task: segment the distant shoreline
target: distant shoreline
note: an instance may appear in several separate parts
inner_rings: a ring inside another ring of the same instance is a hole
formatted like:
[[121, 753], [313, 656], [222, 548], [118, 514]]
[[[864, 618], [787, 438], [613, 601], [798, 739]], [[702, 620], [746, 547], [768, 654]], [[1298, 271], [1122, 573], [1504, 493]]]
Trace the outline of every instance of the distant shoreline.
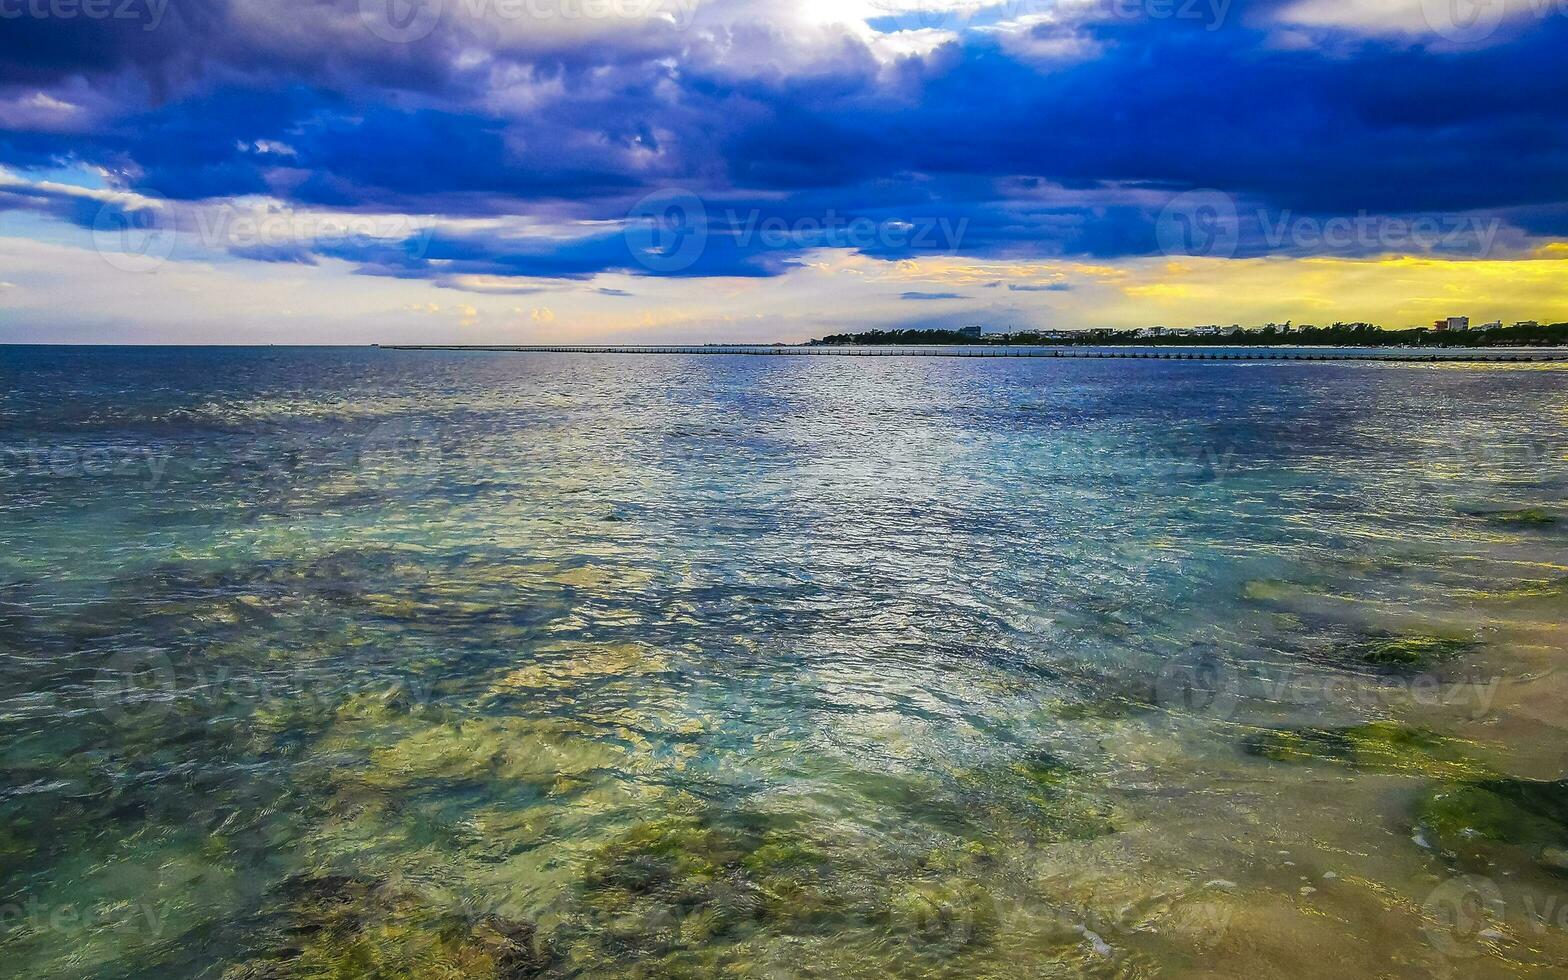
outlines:
[[1222, 327], [1215, 326], [1178, 328], [1155, 327], [1132, 330], [1095, 329], [1075, 332], [1026, 330], [986, 335], [978, 325], [962, 329], [877, 330], [830, 335], [808, 342], [813, 347], [905, 345], [1115, 347], [1322, 347], [1346, 349], [1433, 349], [1558, 348], [1568, 346], [1568, 322], [1552, 323], [1521, 321], [1512, 326], [1433, 328], [1419, 327], [1391, 330], [1367, 323], [1335, 324], [1327, 327], [1270, 324], [1262, 328]]
[[1568, 362], [1568, 348], [1408, 350], [1393, 348], [1328, 349], [1285, 345], [1271, 346], [1194, 346], [1184, 351], [1139, 349], [1131, 345], [1096, 348], [1014, 344], [972, 345], [731, 345], [709, 344], [703, 345], [376, 345], [381, 350], [416, 352], [559, 353], [638, 355], [688, 355], [697, 354], [790, 357], [905, 357], [1184, 360], [1207, 361], [1425, 363], [1527, 363]]

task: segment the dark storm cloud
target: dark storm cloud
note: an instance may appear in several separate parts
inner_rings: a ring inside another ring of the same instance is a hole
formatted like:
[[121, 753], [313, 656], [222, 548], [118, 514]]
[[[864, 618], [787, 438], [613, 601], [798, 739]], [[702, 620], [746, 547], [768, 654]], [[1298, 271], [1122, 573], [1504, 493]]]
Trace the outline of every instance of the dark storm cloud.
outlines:
[[[826, 33], [791, 66], [767, 70], [751, 58], [782, 43], [765, 20], [629, 24], [573, 41], [572, 34], [498, 29], [454, 18], [410, 44], [389, 44], [365, 30], [357, 3], [235, 5], [187, 0], [139, 20], [9, 19], [0, 38], [0, 95], [15, 100], [85, 78], [99, 101], [54, 128], [16, 123], [0, 133], [0, 164], [25, 170], [77, 163], [103, 167], [120, 187], [183, 202], [261, 194], [298, 206], [478, 218], [519, 216], [584, 223], [582, 234], [527, 243], [485, 232], [441, 234], [414, 246], [321, 250], [377, 274], [439, 279], [461, 274], [585, 279], [605, 270], [680, 276], [781, 275], [812, 248], [848, 248], [885, 260], [922, 255], [1114, 257], [1156, 253], [1161, 202], [1192, 187], [1222, 191], [1241, 215], [1234, 254], [1313, 253], [1312, 243], [1268, 241], [1268, 228], [1301, 218], [1429, 213], [1495, 215], [1524, 234], [1562, 234], [1568, 165], [1568, 75], [1557, 66], [1568, 39], [1568, 19], [1545, 16], [1494, 45], [1464, 48], [1319, 30], [1317, 47], [1279, 47], [1267, 21], [1277, 4], [1238, 5], [1222, 23], [1119, 18], [1053, 27], [1048, 41], [1068, 32], [1085, 54], [1043, 61], [998, 33], [970, 33], [923, 56], [884, 62], [853, 35]], [[646, 193], [675, 186], [701, 200], [702, 253], [688, 263], [646, 263], [618, 228]], [[88, 224], [87, 202], [40, 201], [11, 191], [0, 206], [33, 208]], [[271, 261], [311, 261], [285, 249], [252, 256]], [[858, 222], [859, 237], [827, 228], [834, 221]]]

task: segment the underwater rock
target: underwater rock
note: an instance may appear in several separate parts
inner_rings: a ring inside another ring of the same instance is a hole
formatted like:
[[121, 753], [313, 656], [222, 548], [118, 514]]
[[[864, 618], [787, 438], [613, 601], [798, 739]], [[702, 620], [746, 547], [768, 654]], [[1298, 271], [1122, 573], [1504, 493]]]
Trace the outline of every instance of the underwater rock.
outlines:
[[588, 918], [573, 946], [595, 948], [589, 957], [636, 961], [672, 953], [687, 939], [707, 942], [724, 936], [743, 921], [755, 918], [763, 907], [762, 896], [743, 868], [743, 861], [758, 842], [748, 834], [716, 825], [709, 816], [680, 814], [641, 823], [593, 853], [582, 875], [583, 903]]
[[1254, 602], [1267, 603], [1281, 603], [1300, 596], [1303, 591], [1300, 587], [1285, 582], [1273, 580], [1253, 580], [1244, 584], [1242, 591], [1243, 597]]
[[1416, 818], [1425, 838], [1442, 851], [1473, 868], [1485, 868], [1495, 864], [1532, 864], [1553, 874], [1568, 874], [1568, 780], [1544, 781], [1503, 778], [1444, 783], [1425, 794], [1417, 804]]
[[372, 896], [371, 885], [345, 875], [296, 875], [284, 881], [277, 891], [289, 905], [294, 922], [289, 931], [304, 935], [325, 931], [352, 931], [362, 927], [364, 920], [364, 909]]
[[780, 818], [697, 805], [634, 826], [590, 855], [580, 879], [579, 916], [573, 918], [559, 944], [573, 970], [595, 964], [612, 976], [712, 975], [692, 965], [692, 956], [704, 960], [762, 937], [821, 935], [856, 923], [866, 927], [887, 904], [888, 874], [871, 873], [866, 853], [833, 850]]
[[[762, 867], [761, 842], [753, 832], [720, 826], [708, 817], [681, 815], [644, 822], [596, 852], [585, 870], [583, 882], [592, 895], [610, 898], [610, 904], [598, 903], [607, 910], [628, 897], [653, 896], [682, 911], [689, 911], [755, 890], [748, 868]], [[761, 909], [760, 901], [741, 901], [749, 913]]]
[[349, 695], [336, 707], [335, 716], [338, 721], [366, 721], [383, 722], [409, 715], [419, 704], [416, 693], [403, 683], [393, 683], [384, 689], [358, 692]]
[[1096, 793], [1084, 771], [1047, 752], [1037, 752], [1013, 764], [1006, 774], [1016, 781], [1032, 811], [1030, 824], [1037, 841], [1088, 840], [1117, 833], [1115, 809], [1103, 795]]
[[495, 963], [495, 980], [521, 980], [538, 976], [550, 967], [554, 958], [549, 946], [539, 944], [536, 926], [529, 922], [508, 920], [489, 915], [474, 931], [474, 938], [489, 951]]
[[576, 643], [564, 644], [534, 651], [532, 663], [509, 672], [492, 686], [491, 695], [526, 694], [539, 689], [567, 690], [601, 680], [652, 675], [669, 670], [669, 660], [654, 648], [635, 642], [602, 644]]
[[1545, 599], [1560, 600], [1568, 598], [1568, 576], [1551, 579], [1527, 581], [1505, 591], [1485, 594], [1483, 598], [1513, 602]]
[[890, 930], [923, 945], [962, 946], [985, 943], [994, 935], [1001, 917], [996, 901], [988, 891], [976, 882], [961, 879], [936, 881], [925, 880], [908, 883], [898, 888], [890, 898], [888, 909]]
[[1523, 527], [1552, 525], [1558, 522], [1557, 516], [1545, 508], [1537, 506], [1515, 509], [1481, 509], [1461, 510], [1463, 514], [1484, 519], [1489, 523], [1502, 526]]
[[1469, 637], [1414, 633], [1403, 634], [1381, 633], [1368, 635], [1339, 645], [1335, 649], [1340, 658], [1376, 668], [1397, 671], [1416, 671], [1430, 669], [1477, 650], [1481, 644]]
[[544, 974], [556, 960], [552, 946], [540, 941], [533, 923], [490, 915], [474, 918], [452, 912], [384, 882], [374, 882], [339, 874], [291, 876], [273, 891], [281, 906], [269, 931], [272, 945], [247, 961], [233, 965], [223, 975], [224, 980], [315, 980], [322, 977], [392, 977], [427, 980], [461, 977], [522, 980]]
[[1123, 696], [1112, 695], [1076, 701], [1064, 700], [1055, 702], [1048, 710], [1049, 716], [1062, 721], [1119, 721], [1146, 714], [1156, 709], [1145, 692], [1133, 695]]
[[1043, 723], [1061, 720], [1118, 721], [1156, 710], [1158, 706], [1148, 683], [1123, 676], [1086, 671], [1072, 678], [1072, 687], [1059, 698], [1043, 703], [1034, 719]]
[[350, 777], [377, 788], [405, 788], [422, 782], [451, 783], [478, 783], [492, 781], [514, 781], [530, 783], [545, 788], [569, 789], [590, 773], [627, 763], [626, 754], [586, 736], [576, 726], [560, 721], [483, 717], [449, 721], [425, 727], [372, 752], [369, 768]]
[[574, 567], [556, 570], [551, 577], [556, 584], [583, 591], [630, 591], [647, 585], [653, 581], [653, 573], [643, 568], [603, 565], [583, 564]]
[[993, 956], [1005, 911], [976, 869], [992, 867], [984, 850], [950, 840], [923, 858], [882, 842], [817, 839], [791, 816], [722, 809], [700, 802], [631, 827], [590, 855], [580, 878], [575, 914], [568, 914], [556, 936], [557, 970], [573, 976], [646, 977], [752, 975], [739, 967], [769, 950], [807, 950], [822, 942], [846, 949], [864, 943], [903, 961], [910, 975], [949, 975], [960, 958]]
[[1254, 733], [1243, 739], [1242, 748], [1247, 754], [1277, 762], [1300, 763], [1329, 762], [1375, 772], [1420, 774], [1445, 778], [1465, 778], [1486, 775], [1486, 768], [1467, 757], [1462, 743], [1422, 729], [1407, 727], [1393, 722], [1379, 721], [1351, 727], [1328, 729], [1272, 729]]

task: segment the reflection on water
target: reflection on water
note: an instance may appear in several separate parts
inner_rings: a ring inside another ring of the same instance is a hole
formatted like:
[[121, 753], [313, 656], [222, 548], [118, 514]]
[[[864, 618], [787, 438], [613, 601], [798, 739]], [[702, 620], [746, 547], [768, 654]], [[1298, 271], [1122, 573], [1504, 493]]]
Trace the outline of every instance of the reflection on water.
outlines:
[[6, 350], [0, 354], [0, 950], [14, 975], [45, 978], [1044, 976], [1485, 976], [1568, 968], [1568, 810], [1560, 664], [1568, 584], [1568, 388], [1562, 367], [407, 353], [350, 350]]

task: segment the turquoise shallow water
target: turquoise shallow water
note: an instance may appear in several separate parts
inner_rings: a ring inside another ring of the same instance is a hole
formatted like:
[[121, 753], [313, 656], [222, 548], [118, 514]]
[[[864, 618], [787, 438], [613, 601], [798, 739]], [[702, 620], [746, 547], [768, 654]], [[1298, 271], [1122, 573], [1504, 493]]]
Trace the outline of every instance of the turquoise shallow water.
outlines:
[[0, 955], [28, 977], [1015, 976], [1503, 975], [1568, 967], [1568, 813], [1559, 668], [1568, 595], [1568, 371], [1549, 365], [1292, 364], [428, 353], [352, 350], [0, 348]]

